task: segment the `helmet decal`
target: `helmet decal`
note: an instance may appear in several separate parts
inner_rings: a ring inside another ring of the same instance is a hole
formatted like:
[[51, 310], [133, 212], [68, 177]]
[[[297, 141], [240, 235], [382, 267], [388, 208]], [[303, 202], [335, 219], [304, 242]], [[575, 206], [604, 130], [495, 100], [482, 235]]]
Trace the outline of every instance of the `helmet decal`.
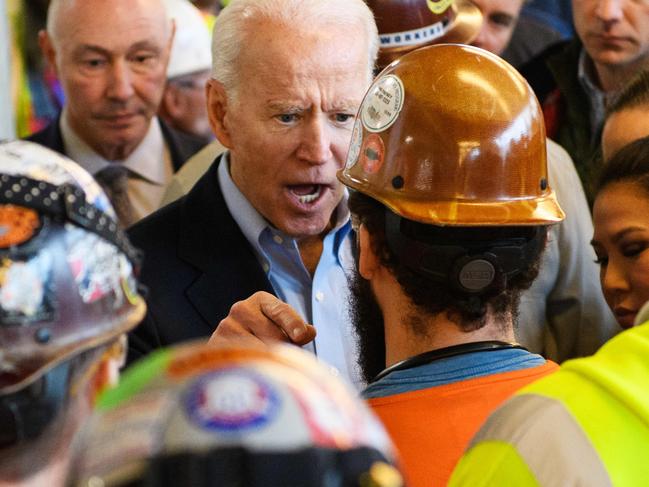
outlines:
[[426, 0], [428, 8], [435, 14], [439, 15], [443, 13], [453, 4], [453, 0]]
[[50, 253], [42, 252], [29, 260], [18, 261], [7, 258], [3, 258], [0, 264], [0, 319], [6, 323], [22, 324], [26, 321], [32, 322], [43, 321], [52, 318], [52, 295], [50, 283], [50, 277], [52, 269], [52, 259]]
[[416, 47], [431, 42], [447, 33], [451, 26], [448, 22], [440, 21], [412, 30], [389, 33], [380, 33], [380, 43], [382, 48], [393, 48], [411, 46]]
[[359, 157], [362, 140], [362, 131], [361, 122], [359, 118], [357, 118], [354, 124], [351, 140], [346, 162], [346, 167], [349, 168], [353, 167], [357, 162]]
[[201, 377], [189, 386], [185, 400], [185, 411], [189, 419], [202, 429], [234, 434], [261, 427], [268, 423], [277, 413], [281, 402], [279, 396], [271, 383], [260, 376], [246, 369], [237, 367], [211, 373]]
[[40, 226], [40, 219], [37, 212], [34, 210], [18, 206], [10, 205], [0, 205], [0, 248], [6, 248], [24, 243], [32, 238]]
[[380, 136], [376, 134], [368, 134], [368, 135], [363, 142], [360, 157], [363, 169], [366, 173], [373, 174], [378, 172], [382, 166], [385, 155], [385, 151], [384, 144]]
[[375, 82], [368, 92], [362, 104], [360, 111], [360, 117], [364, 128], [370, 132], [381, 132], [389, 128], [396, 121], [403, 106], [404, 100], [404, 87], [402, 82], [398, 76], [394, 75], [388, 75], [382, 77]]
[[67, 259], [83, 302], [90, 303], [100, 300], [109, 295], [114, 296], [113, 307], [118, 308], [123, 305], [122, 280], [132, 272], [132, 267], [115, 246], [107, 242], [100, 237], [78, 228], [71, 224], [67, 224], [68, 233], [66, 235], [69, 247]]

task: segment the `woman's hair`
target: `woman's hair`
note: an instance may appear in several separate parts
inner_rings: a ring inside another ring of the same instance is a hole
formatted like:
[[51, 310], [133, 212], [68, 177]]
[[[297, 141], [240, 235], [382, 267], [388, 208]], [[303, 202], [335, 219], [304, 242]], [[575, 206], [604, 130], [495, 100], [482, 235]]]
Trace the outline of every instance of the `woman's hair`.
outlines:
[[606, 111], [607, 117], [623, 110], [644, 106], [649, 104], [649, 71], [643, 70], [638, 73], [618, 92], [614, 96], [607, 105]]
[[600, 172], [595, 188], [595, 195], [611, 184], [619, 182], [631, 182], [636, 183], [641, 187], [649, 194], [649, 137], [645, 137], [628, 144], [613, 155], [603, 166]]

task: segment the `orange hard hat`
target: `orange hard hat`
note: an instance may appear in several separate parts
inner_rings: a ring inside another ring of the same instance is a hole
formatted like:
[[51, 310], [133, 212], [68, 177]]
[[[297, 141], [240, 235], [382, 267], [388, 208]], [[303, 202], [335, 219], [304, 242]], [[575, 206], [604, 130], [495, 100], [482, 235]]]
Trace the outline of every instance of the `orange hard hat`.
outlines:
[[483, 19], [482, 13], [477, 6], [467, 0], [365, 0], [374, 14], [380, 36], [380, 49], [378, 61], [378, 66], [382, 68], [404, 54], [420, 47], [434, 43], [469, 43], [478, 35]]
[[515, 69], [500, 58], [484, 50], [469, 46], [442, 44], [418, 49], [395, 61], [379, 75], [365, 96], [356, 119], [346, 166], [337, 176], [344, 184], [377, 200], [402, 217], [431, 225], [486, 226], [545, 225], [561, 221], [565, 216], [548, 184], [545, 129], [541, 109], [531, 88]]

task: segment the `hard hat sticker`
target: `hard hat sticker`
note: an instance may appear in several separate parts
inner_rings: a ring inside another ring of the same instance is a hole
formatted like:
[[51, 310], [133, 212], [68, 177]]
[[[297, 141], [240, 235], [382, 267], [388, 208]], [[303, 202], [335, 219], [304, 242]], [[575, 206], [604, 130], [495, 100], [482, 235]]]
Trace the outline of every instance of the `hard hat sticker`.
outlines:
[[279, 395], [268, 381], [262, 377], [242, 368], [230, 368], [202, 376], [190, 386], [185, 401], [185, 410], [188, 417], [192, 422], [205, 430], [212, 430], [224, 433], [239, 433], [245, 430], [260, 428], [273, 419], [276, 415], [280, 405]]
[[123, 279], [128, 279], [132, 273], [130, 263], [122, 256], [117, 248], [96, 235], [88, 233], [70, 224], [66, 224], [68, 231], [66, 237], [69, 247], [69, 251], [67, 259], [69, 265], [83, 302], [90, 303], [100, 300], [107, 296], [114, 296], [114, 308], [120, 308], [124, 302]]
[[382, 48], [413, 46], [433, 41], [446, 34], [450, 30], [451, 24], [440, 21], [420, 28], [404, 31], [389, 33], [384, 33], [380, 34], [380, 42]]
[[51, 283], [52, 256], [48, 253], [41, 253], [34, 258], [24, 261], [16, 261], [5, 257], [0, 264], [0, 317], [3, 322], [20, 324], [45, 320], [53, 316], [53, 295]]
[[33, 237], [40, 225], [40, 219], [38, 213], [33, 210], [13, 205], [0, 205], [0, 248], [6, 248], [22, 244]]
[[404, 98], [404, 87], [402, 81], [395, 75], [391, 74], [382, 77], [376, 81], [367, 94], [362, 104], [360, 118], [365, 129], [370, 132], [380, 132], [386, 130], [396, 121], [403, 106]]
[[349, 169], [353, 167], [356, 163], [359, 157], [362, 140], [362, 129], [361, 125], [360, 118], [357, 118], [354, 124], [350, 145], [347, 156], [346, 164], [346, 168]]
[[430, 10], [435, 14], [441, 14], [445, 12], [452, 4], [454, 0], [427, 0], [427, 5]]
[[374, 174], [378, 172], [382, 166], [384, 161], [384, 155], [385, 151], [383, 142], [381, 138], [378, 134], [369, 134], [363, 142], [360, 155], [360, 159], [364, 172], [370, 174]]

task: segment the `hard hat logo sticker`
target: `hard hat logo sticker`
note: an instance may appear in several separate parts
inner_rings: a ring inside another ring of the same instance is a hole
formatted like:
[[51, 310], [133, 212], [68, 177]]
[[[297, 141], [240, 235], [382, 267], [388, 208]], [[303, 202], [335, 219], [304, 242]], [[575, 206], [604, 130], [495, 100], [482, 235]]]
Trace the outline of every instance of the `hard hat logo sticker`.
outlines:
[[22, 324], [26, 319], [32, 322], [45, 320], [52, 317], [53, 307], [53, 302], [51, 284], [51, 271], [53, 263], [52, 256], [48, 253], [43, 253], [33, 258], [23, 261], [15, 261], [5, 257], [0, 264], [0, 317], [4, 322]]
[[438, 15], [444, 13], [452, 4], [454, 0], [427, 0], [427, 6], [433, 13]]
[[352, 168], [357, 162], [359, 157], [362, 140], [362, 129], [360, 119], [357, 118], [354, 125], [349, 149], [347, 154], [346, 167], [348, 169]]
[[383, 142], [380, 136], [376, 134], [369, 134], [363, 142], [360, 157], [363, 170], [369, 174], [375, 174], [379, 171], [383, 164], [385, 151]]
[[123, 294], [122, 279], [131, 275], [131, 267], [127, 260], [122, 256], [116, 247], [106, 242], [100, 236], [89, 234], [78, 228], [68, 223], [66, 238], [70, 247], [67, 259], [80, 295], [84, 303], [91, 303], [102, 299], [108, 296], [114, 296], [114, 307], [119, 308], [124, 303]]
[[234, 433], [246, 430], [261, 428], [274, 418], [279, 410], [280, 400], [278, 393], [274, 390], [273, 386], [262, 377], [240, 368], [233, 368], [223, 370], [203, 376], [191, 386], [186, 397], [186, 411], [190, 419], [203, 429]]
[[391, 126], [397, 119], [403, 106], [404, 98], [404, 87], [402, 81], [395, 75], [391, 74], [382, 77], [376, 81], [367, 94], [361, 106], [360, 117], [364, 128], [370, 132], [382, 132]]

